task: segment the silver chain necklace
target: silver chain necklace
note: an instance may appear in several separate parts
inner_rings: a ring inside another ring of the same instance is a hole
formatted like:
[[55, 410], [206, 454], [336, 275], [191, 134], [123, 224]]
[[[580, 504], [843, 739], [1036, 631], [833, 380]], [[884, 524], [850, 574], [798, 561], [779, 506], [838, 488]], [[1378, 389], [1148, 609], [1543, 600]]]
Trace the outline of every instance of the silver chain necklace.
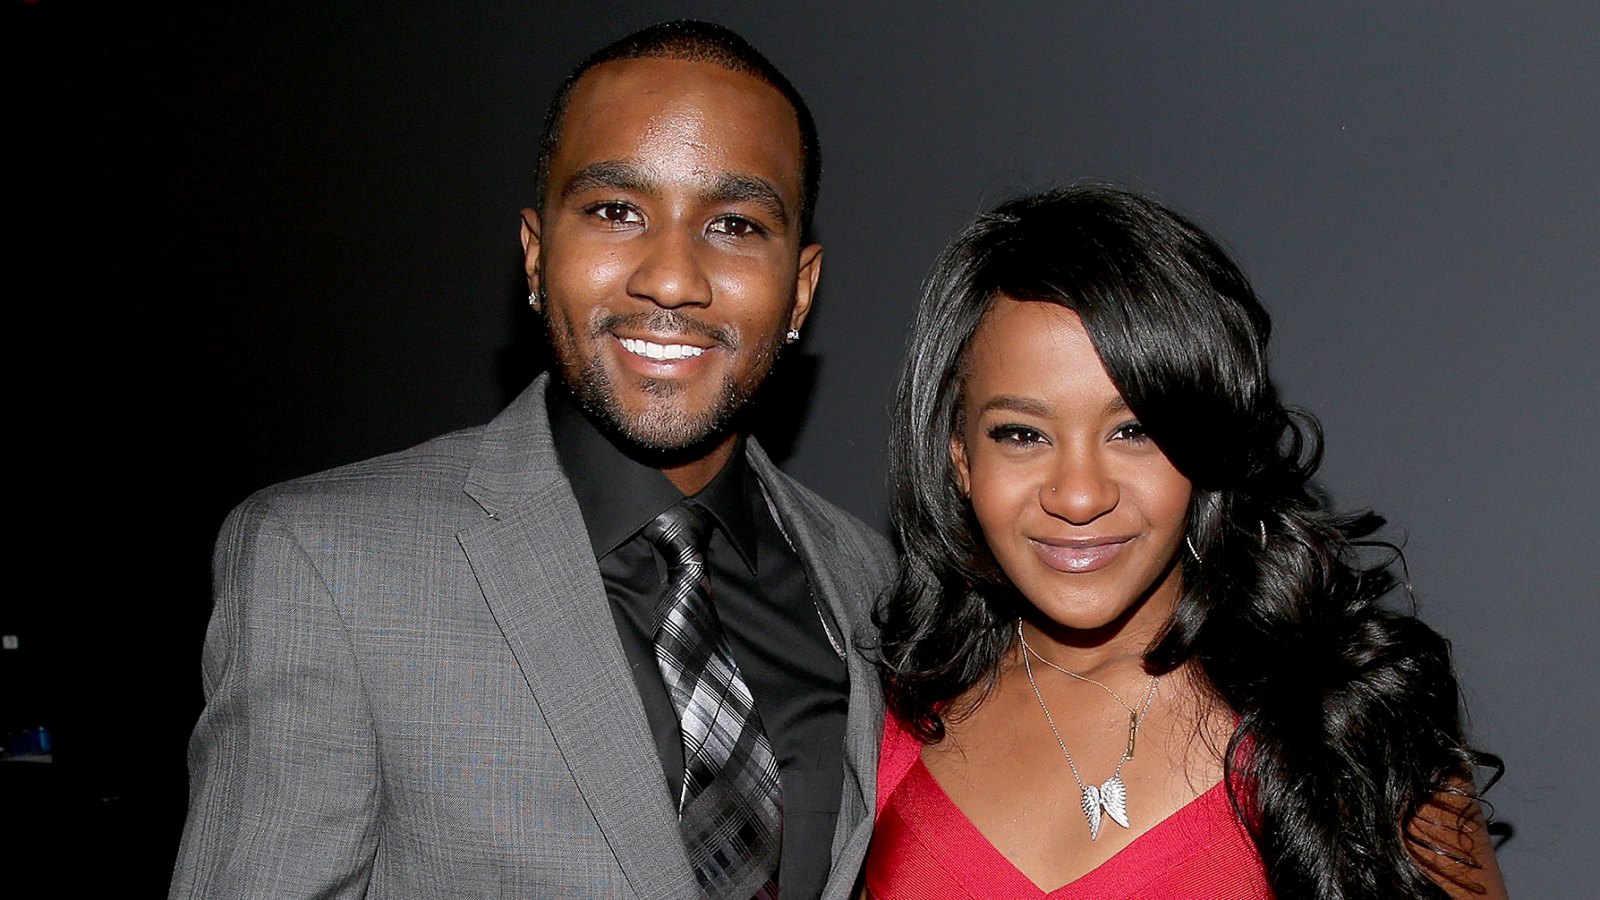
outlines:
[[1107, 685], [1097, 680], [1065, 668], [1045, 657], [1034, 650], [1024, 637], [1019, 618], [1018, 638], [1025, 651], [1032, 654], [1034, 658], [1049, 667], [1076, 680], [1097, 686], [1109, 695], [1132, 716], [1139, 715], [1134, 707], [1128, 704], [1120, 695]]
[[[1120, 776], [1123, 766], [1134, 757], [1137, 731], [1148, 712], [1156, 692], [1160, 676], [1153, 676], [1145, 694], [1142, 709], [1136, 712], [1121, 700], [1109, 687], [1059, 667], [1037, 654], [1023, 637], [1022, 622], [1018, 619], [1017, 634], [1023, 648], [1023, 660], [1027, 678], [1055, 739], [1082, 793], [1080, 804], [1089, 824], [1091, 841], [1097, 839], [1104, 815], [1125, 828], [1130, 828], [1126, 810], [1127, 788]], [[1035, 656], [1042, 662], [1067, 674], [1102, 687], [1130, 712], [1130, 726], [1127, 746], [1111, 777], [1098, 786], [1085, 784], [1073, 757], [1068, 750], [1034, 677], [1030, 659]]]

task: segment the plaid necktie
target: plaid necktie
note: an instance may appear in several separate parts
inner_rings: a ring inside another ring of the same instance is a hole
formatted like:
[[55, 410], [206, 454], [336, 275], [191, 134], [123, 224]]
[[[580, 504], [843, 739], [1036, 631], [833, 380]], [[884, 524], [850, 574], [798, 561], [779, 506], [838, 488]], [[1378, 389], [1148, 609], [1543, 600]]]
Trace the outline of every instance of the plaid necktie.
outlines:
[[679, 720], [684, 753], [684, 776], [679, 805], [680, 833], [702, 889], [709, 897], [728, 900], [777, 898], [777, 873], [781, 844], [781, 791], [777, 764], [749, 690], [730, 652], [711, 599], [704, 552], [714, 523], [707, 512], [689, 500], [668, 509], [646, 526], [642, 534], [660, 550], [668, 564], [667, 581], [656, 606], [654, 642], [657, 664]]

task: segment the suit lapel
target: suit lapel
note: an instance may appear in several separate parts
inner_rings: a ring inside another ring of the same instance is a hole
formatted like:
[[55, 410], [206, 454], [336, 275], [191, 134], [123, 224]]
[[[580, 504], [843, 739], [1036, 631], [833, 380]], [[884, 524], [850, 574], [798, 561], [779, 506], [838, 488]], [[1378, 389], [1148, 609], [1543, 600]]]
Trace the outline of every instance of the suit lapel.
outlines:
[[747, 443], [749, 458], [777, 508], [783, 527], [805, 567], [814, 588], [843, 633], [849, 688], [845, 743], [843, 795], [833, 849], [835, 871], [824, 896], [842, 895], [854, 884], [855, 872], [841, 870], [838, 860], [862, 859], [870, 836], [875, 798], [878, 751], [882, 734], [884, 707], [877, 668], [859, 646], [863, 637], [871, 634], [870, 613], [880, 579], [864, 569], [860, 561], [869, 557], [868, 547], [856, 547], [857, 536], [841, 533], [833, 517], [778, 470], [753, 441]]
[[494, 616], [506, 638], [544, 718], [584, 797], [633, 889], [641, 897], [693, 896], [696, 884], [678, 836], [677, 821], [665, 790], [640, 789], [663, 784], [661, 767], [636, 689], [632, 683], [577, 503], [555, 459], [543, 403], [545, 378], [539, 379], [488, 428], [467, 489], [489, 516], [458, 536]]

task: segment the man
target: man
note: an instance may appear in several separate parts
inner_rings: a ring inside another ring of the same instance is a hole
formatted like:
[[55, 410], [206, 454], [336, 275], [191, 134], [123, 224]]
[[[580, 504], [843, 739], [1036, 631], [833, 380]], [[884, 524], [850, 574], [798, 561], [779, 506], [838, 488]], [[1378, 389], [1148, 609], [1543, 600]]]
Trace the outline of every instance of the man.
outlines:
[[740, 412], [809, 313], [823, 252], [807, 238], [819, 167], [813, 124], [793, 87], [740, 38], [716, 26], [684, 22], [652, 27], [605, 48], [580, 66], [553, 103], [540, 153], [537, 208], [522, 212], [530, 304], [545, 317], [556, 364], [489, 425], [261, 492], [232, 513], [218, 542], [216, 604], [204, 651], [207, 706], [191, 741], [191, 806], [172, 890], [173, 897], [650, 897], [849, 896], [869, 839], [881, 706], [874, 669], [856, 650], [893, 563], [883, 539], [784, 476], [740, 430]]

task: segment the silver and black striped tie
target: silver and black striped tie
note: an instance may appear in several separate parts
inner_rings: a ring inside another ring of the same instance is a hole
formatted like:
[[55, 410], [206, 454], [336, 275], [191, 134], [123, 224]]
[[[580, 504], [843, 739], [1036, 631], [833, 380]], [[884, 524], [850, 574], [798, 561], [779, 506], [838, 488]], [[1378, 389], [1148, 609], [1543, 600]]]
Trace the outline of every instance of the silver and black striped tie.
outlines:
[[704, 554], [713, 524], [709, 512], [687, 499], [668, 509], [645, 527], [643, 534], [660, 550], [668, 564], [667, 582], [656, 605], [654, 641], [656, 661], [679, 720], [684, 754], [684, 777], [679, 803], [680, 833], [703, 891], [716, 900], [777, 897], [777, 876], [781, 845], [782, 800], [777, 763], [747, 685], [731, 655], [712, 602]]

